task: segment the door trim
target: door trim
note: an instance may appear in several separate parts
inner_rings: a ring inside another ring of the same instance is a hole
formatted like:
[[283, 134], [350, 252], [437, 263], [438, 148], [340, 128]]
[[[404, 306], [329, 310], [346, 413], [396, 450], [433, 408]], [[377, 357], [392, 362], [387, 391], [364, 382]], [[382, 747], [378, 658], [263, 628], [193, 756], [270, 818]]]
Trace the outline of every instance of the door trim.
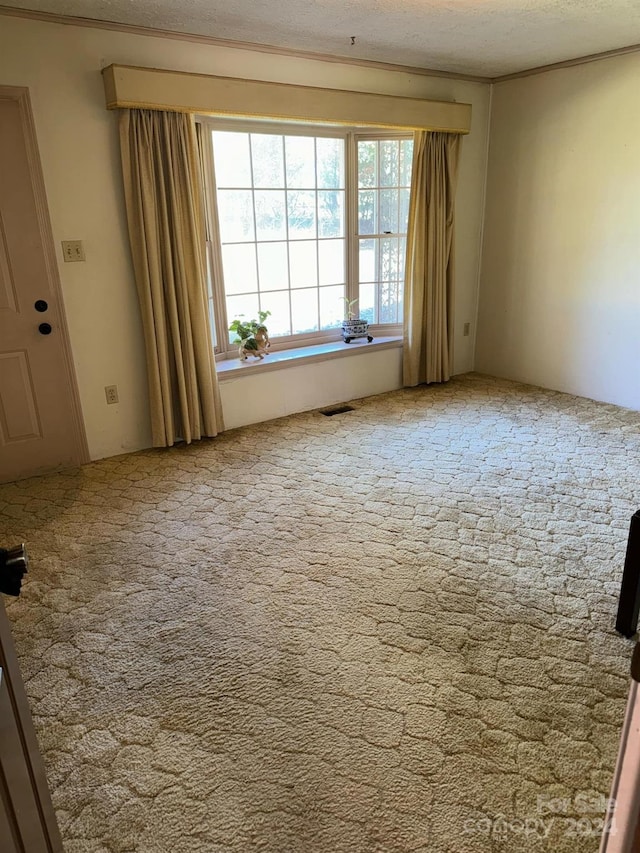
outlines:
[[38, 853], [64, 853], [60, 832], [48, 785], [44, 763], [40, 750], [11, 632], [9, 620], [0, 595], [0, 667], [3, 678], [2, 689], [7, 690], [7, 698], [12, 710], [12, 717], [19, 739], [18, 756], [11, 756], [16, 765], [27, 774], [30, 781], [30, 791], [27, 795], [25, 790], [6, 792], [6, 779], [0, 780], [0, 794], [5, 800], [5, 806], [15, 811], [16, 807], [21, 810], [20, 820], [13, 819], [14, 831], [19, 832], [19, 844], [15, 850], [24, 850], [22, 830], [25, 821], [37, 825], [42, 843], [37, 846]]
[[65, 366], [71, 395], [71, 410], [73, 456], [74, 464], [80, 466], [90, 461], [85, 428], [70, 341], [62, 288], [56, 256], [44, 180], [38, 146], [29, 91], [29, 87], [4, 86], [0, 84], [0, 99], [17, 101], [19, 108], [24, 133], [29, 170], [34, 194], [39, 228], [49, 284], [56, 296], [59, 310], [60, 325], [59, 329]]

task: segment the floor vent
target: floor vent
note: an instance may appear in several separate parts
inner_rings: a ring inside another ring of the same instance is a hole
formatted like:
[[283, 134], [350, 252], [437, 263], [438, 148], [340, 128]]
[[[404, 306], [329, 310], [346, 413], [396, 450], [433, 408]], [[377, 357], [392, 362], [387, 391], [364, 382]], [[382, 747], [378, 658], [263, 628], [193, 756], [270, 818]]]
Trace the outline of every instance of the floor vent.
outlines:
[[348, 412], [354, 411], [354, 407], [346, 405], [320, 411], [322, 412], [320, 414], [330, 417]]

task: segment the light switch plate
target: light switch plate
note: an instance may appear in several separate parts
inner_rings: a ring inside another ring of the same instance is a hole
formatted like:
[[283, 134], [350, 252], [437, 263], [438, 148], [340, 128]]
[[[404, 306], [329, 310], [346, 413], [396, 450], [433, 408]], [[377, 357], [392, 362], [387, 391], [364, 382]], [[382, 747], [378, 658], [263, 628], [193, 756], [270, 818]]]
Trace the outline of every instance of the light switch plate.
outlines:
[[78, 240], [72, 241], [62, 241], [62, 248], [64, 260], [66, 262], [78, 262], [85, 261], [85, 255], [82, 241]]

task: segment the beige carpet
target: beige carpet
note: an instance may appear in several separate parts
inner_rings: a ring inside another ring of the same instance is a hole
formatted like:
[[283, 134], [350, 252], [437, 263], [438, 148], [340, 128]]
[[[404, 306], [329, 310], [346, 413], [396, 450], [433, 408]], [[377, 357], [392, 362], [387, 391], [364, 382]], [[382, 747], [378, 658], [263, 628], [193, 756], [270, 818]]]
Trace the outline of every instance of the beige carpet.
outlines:
[[225, 434], [205, 444], [107, 459], [82, 470], [0, 487], [2, 542], [27, 541], [33, 562], [22, 597], [8, 607], [67, 853], [446, 853], [497, 851], [597, 851], [603, 798], [608, 796], [625, 702], [631, 646], [612, 631], [630, 515], [640, 506], [640, 418], [636, 412], [470, 374], [445, 386], [397, 392], [353, 403], [356, 411], [331, 418], [309, 413]]

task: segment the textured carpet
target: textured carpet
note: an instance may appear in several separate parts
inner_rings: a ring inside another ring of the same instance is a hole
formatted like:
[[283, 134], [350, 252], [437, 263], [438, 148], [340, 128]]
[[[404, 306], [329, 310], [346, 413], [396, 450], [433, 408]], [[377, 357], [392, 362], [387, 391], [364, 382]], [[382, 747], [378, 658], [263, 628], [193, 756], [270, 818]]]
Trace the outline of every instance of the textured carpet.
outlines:
[[441, 387], [406, 390], [355, 402], [355, 411], [329, 418], [313, 412], [227, 433], [207, 443], [108, 459], [81, 469], [0, 487], [1, 542], [27, 541], [33, 564], [21, 598], [7, 606], [67, 853], [408, 853], [484, 853], [488, 851], [597, 851], [604, 798], [608, 797], [627, 691], [631, 645], [612, 632], [630, 515], [640, 506], [640, 419], [637, 412], [471, 374]]

